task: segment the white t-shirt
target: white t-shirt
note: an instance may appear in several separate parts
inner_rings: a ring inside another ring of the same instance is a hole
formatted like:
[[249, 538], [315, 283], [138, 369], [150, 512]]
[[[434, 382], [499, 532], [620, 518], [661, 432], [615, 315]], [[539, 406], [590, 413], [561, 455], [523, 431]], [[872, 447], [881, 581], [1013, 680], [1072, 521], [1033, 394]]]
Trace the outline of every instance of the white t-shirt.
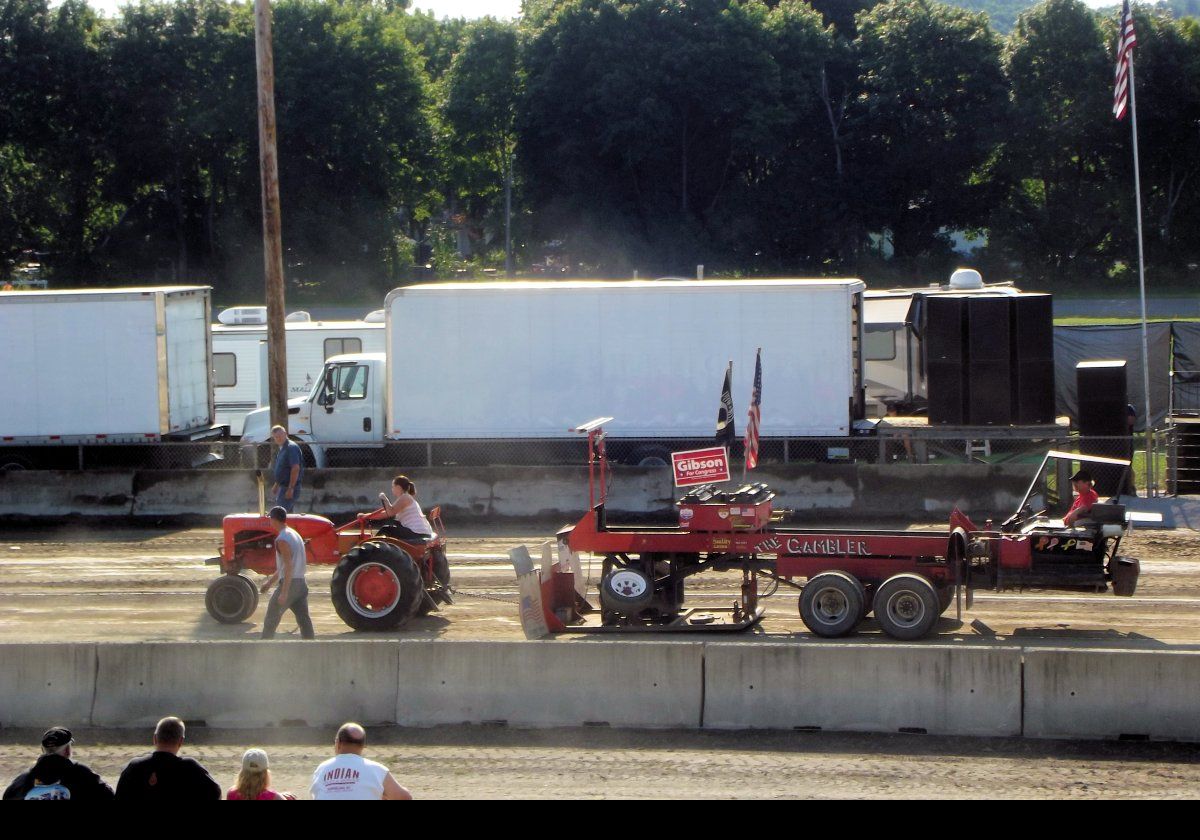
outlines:
[[389, 771], [385, 766], [356, 754], [348, 753], [337, 755], [319, 765], [314, 773], [310, 791], [314, 800], [382, 800], [385, 780]]
[[395, 516], [396, 521], [401, 525], [416, 533], [432, 536], [433, 530], [416, 499], [410, 496], [411, 503]]

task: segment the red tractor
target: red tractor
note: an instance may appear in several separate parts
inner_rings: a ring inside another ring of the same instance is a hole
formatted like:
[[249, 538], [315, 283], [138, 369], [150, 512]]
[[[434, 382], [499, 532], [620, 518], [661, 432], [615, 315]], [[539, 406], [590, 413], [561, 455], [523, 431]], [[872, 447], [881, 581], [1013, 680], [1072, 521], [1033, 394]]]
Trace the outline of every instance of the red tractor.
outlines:
[[[361, 516], [338, 528], [327, 518], [311, 514], [290, 514], [286, 523], [304, 539], [308, 565], [335, 565], [330, 585], [333, 604], [339, 617], [354, 630], [383, 631], [399, 629], [414, 616], [422, 616], [438, 609], [438, 604], [451, 604], [450, 573], [440, 507], [431, 508], [428, 518], [436, 533], [425, 541], [374, 534], [368, 530], [369, 518]], [[248, 569], [263, 575], [273, 574], [276, 567], [275, 534], [266, 515], [245, 513], [227, 515], [223, 521], [223, 540], [218, 557], [208, 562], [219, 563], [222, 573], [208, 588], [205, 601], [209, 614], [220, 623], [230, 624], [243, 622], [256, 611], [259, 589], [246, 573]]]

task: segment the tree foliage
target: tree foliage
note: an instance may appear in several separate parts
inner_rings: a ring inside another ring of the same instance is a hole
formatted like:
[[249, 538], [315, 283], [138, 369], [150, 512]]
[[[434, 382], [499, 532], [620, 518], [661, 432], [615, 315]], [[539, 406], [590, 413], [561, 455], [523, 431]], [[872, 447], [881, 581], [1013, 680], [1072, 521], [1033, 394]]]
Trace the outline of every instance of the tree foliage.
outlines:
[[[520, 22], [441, 20], [397, 0], [280, 0], [272, 5], [285, 271], [292, 289], [369, 298], [396, 281], [446, 270], [466, 259], [494, 260], [503, 236], [505, 184], [512, 178], [514, 233], [524, 267], [552, 253], [576, 270], [611, 276], [693, 273], [697, 264], [728, 274], [886, 274], [889, 281], [939, 279], [951, 262], [950, 231], [986, 234], [980, 264], [1018, 279], [1104, 283], [1136, 259], [1130, 125], [1111, 118], [1115, 13], [1097, 14], [1076, 0], [1045, 0], [1022, 14], [1005, 35], [996, 4], [973, 3], [991, 16], [927, 0], [526, 0]], [[257, 296], [262, 270], [253, 16], [250, 0], [140, 0], [103, 19], [81, 0], [0, 0], [0, 260], [42, 262], [61, 285], [164, 281], [213, 283], [225, 298]], [[1151, 269], [1186, 276], [1200, 259], [1200, 23], [1138, 6], [1136, 67], [1143, 200]]]

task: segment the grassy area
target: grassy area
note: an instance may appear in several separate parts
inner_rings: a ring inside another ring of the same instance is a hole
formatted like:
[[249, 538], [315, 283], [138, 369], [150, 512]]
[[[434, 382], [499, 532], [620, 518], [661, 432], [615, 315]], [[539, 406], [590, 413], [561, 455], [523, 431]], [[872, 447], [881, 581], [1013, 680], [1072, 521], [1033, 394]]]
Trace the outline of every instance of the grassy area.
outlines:
[[[1077, 316], [1071, 317], [1054, 318], [1054, 324], [1058, 326], [1103, 325], [1140, 324], [1140, 317], [1098, 316], [1100, 317]], [[1148, 323], [1170, 322], [1174, 321], [1195, 322], [1200, 321], [1199, 317], [1177, 317], [1173, 318], [1149, 318]]]

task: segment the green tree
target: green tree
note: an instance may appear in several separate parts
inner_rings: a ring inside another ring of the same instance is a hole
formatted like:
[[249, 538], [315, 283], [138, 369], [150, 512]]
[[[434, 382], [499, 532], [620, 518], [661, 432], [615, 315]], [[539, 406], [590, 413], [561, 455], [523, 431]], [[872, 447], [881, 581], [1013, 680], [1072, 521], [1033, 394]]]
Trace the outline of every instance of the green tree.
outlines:
[[[518, 33], [515, 25], [486, 18], [470, 25], [466, 31], [462, 48], [455, 56], [449, 71], [444, 118], [451, 134], [452, 199], [464, 205], [469, 218], [481, 225], [490, 218], [492, 230], [504, 230], [510, 217], [512, 182], [512, 161], [516, 148], [515, 126], [521, 78]], [[511, 271], [511, 255], [506, 245], [506, 268]]]
[[[1135, 72], [1145, 231], [1149, 260], [1178, 264], [1195, 260], [1200, 254], [1200, 24], [1194, 19], [1177, 21], [1164, 14], [1135, 14], [1138, 45], [1135, 51]], [[1131, 157], [1128, 122], [1123, 122], [1118, 132], [1124, 149], [1115, 162], [1127, 176], [1125, 182], [1133, 189], [1127, 168]], [[1108, 39], [1115, 45], [1115, 24]]]
[[1012, 93], [1012, 112], [1005, 128], [1003, 145], [995, 171], [997, 179], [1008, 186], [1008, 198], [1000, 204], [991, 224], [991, 244], [1003, 254], [1021, 260], [1029, 276], [1088, 276], [1102, 266], [1103, 255], [1112, 249], [1114, 235], [1119, 234], [1123, 185], [1114, 181], [1111, 164], [1116, 147], [1116, 126], [1111, 114], [1113, 68], [1095, 17], [1080, 0], [1047, 0], [1020, 17], [1005, 50], [1005, 67]]
[[872, 228], [890, 230], [896, 258], [906, 264], [944, 249], [937, 236], [941, 228], [970, 228], [985, 221], [991, 198], [988, 183], [976, 176], [992, 154], [1005, 121], [1007, 92], [1000, 62], [1000, 43], [988, 28], [985, 16], [925, 0], [890, 0], [859, 16], [857, 47], [861, 89], [853, 114], [855, 142], [850, 159], [861, 177], [861, 215]]

